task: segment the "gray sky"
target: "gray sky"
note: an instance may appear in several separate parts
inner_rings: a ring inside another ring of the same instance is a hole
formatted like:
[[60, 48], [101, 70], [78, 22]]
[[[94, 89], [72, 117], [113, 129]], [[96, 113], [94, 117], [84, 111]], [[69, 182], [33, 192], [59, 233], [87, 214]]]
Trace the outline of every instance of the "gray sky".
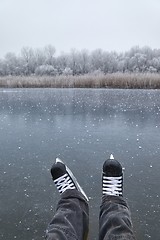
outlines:
[[21, 48], [25, 46], [33, 47], [34, 48], [43, 47], [48, 44], [55, 46], [57, 53], [68, 52], [73, 48], [79, 50], [84, 49], [93, 50], [99, 48], [109, 51], [116, 50], [117, 52], [128, 50], [133, 46], [138, 45], [141, 47], [146, 45], [155, 48], [160, 48], [160, 0], [0, 0], [0, 57], [2, 57], [8, 52], [20, 53]]

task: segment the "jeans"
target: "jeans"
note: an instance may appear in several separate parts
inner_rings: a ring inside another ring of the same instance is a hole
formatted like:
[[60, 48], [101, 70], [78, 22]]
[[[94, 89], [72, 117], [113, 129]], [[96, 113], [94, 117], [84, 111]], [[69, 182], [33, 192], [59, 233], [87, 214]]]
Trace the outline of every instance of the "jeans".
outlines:
[[[58, 204], [56, 212], [52, 220], [47, 229], [46, 234], [46, 240], [86, 240], [88, 235], [89, 225], [89, 208], [87, 202], [81, 193], [76, 190], [66, 190], [61, 196], [61, 198]], [[100, 208], [99, 223], [99, 240], [135, 240], [133, 232], [132, 224], [131, 219], [130, 212], [127, 204], [123, 197], [113, 196], [109, 196], [107, 195], [102, 197], [102, 203]]]

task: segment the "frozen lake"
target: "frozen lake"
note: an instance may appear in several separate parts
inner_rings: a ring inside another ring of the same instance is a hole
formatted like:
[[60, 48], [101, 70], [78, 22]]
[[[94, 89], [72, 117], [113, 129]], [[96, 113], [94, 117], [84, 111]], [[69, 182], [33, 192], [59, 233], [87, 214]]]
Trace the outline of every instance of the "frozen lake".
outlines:
[[137, 239], [159, 239], [160, 231], [160, 142], [160, 90], [118, 90], [82, 89], [0, 89], [0, 190], [1, 194], [0, 201], [0, 239], [9, 240], [13, 239], [20, 240], [38, 240], [43, 238], [46, 227], [52, 217], [55, 210], [59, 195], [51, 179], [49, 170], [56, 156], [64, 160], [73, 171], [85, 191], [90, 198], [90, 239], [98, 239], [98, 218], [101, 195], [101, 170], [104, 161], [112, 152], [125, 168], [124, 179], [124, 195], [127, 199], [132, 213], [132, 218]]

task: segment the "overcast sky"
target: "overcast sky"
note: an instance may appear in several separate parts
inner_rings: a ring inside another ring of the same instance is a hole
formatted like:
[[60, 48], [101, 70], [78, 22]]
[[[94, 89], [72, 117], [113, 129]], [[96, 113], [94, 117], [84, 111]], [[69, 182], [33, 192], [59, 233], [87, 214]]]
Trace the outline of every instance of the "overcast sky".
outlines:
[[64, 52], [68, 52], [73, 48], [79, 50], [84, 49], [93, 50], [99, 48], [110, 51], [114, 50], [118, 52], [128, 50], [133, 46], [138, 45], [141, 47], [146, 45], [155, 48], [160, 48], [160, 0], [0, 0], [0, 57], [2, 57], [8, 52], [20, 53], [22, 47], [27, 46], [35, 48], [43, 47], [49, 44], [55, 46], [57, 54]]

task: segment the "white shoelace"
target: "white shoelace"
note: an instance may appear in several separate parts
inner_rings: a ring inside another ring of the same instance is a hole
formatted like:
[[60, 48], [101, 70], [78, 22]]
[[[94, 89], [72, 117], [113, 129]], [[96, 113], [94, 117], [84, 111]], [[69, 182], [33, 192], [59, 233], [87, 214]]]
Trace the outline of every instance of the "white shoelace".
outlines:
[[55, 184], [57, 188], [60, 193], [61, 194], [68, 189], [75, 189], [75, 186], [68, 174], [67, 173], [63, 175], [62, 176], [55, 180], [54, 181]]
[[107, 177], [103, 175], [103, 187], [102, 185], [103, 194], [118, 196], [122, 196], [122, 176], [118, 177]]

